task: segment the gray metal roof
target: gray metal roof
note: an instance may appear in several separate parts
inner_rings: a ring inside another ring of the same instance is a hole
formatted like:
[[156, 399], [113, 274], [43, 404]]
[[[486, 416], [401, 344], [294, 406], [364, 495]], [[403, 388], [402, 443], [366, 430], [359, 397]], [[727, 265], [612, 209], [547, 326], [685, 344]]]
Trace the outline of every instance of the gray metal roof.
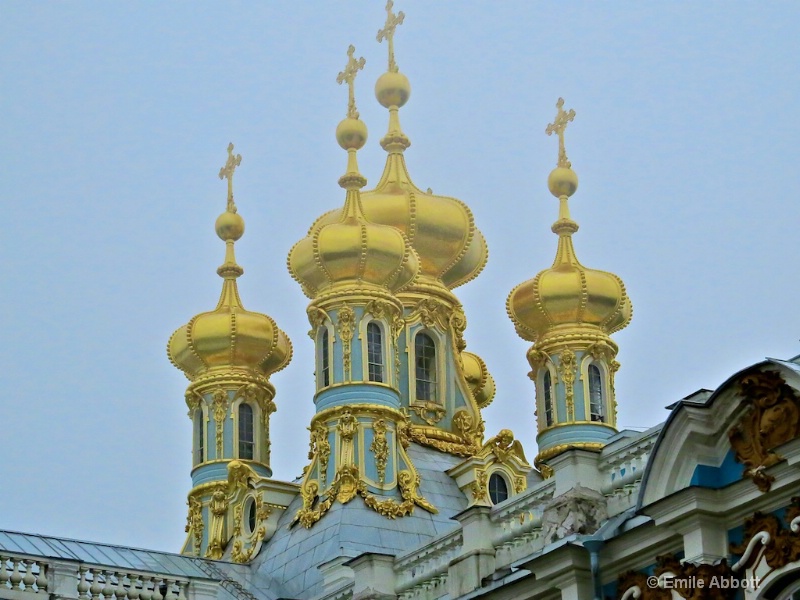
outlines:
[[81, 562], [88, 565], [109, 566], [138, 571], [144, 571], [187, 578], [211, 579], [197, 564], [201, 559], [163, 552], [138, 549], [120, 546], [39, 535], [0, 530], [0, 551], [4, 550], [14, 554], [21, 554], [33, 557], [42, 557]]

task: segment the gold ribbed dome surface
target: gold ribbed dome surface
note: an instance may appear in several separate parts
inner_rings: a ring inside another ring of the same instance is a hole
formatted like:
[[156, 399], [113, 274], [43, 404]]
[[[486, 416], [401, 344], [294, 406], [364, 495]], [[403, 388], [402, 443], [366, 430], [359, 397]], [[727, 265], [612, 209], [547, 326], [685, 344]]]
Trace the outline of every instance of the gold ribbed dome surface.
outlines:
[[558, 113], [555, 122], [547, 127], [546, 134], [556, 133], [559, 138], [559, 152], [558, 165], [548, 176], [548, 186], [551, 192], [560, 201], [559, 216], [551, 230], [559, 236], [557, 252], [553, 266], [538, 273], [535, 277], [516, 286], [507, 298], [507, 310], [519, 335], [526, 340], [535, 342], [551, 332], [567, 336], [587, 334], [587, 326], [608, 335], [627, 326], [632, 316], [632, 305], [621, 279], [615, 274], [585, 267], [577, 260], [571, 236], [578, 230], [578, 224], [570, 218], [568, 199], [578, 188], [578, 178], [567, 159], [563, 138], [565, 125], [574, 118], [574, 111], [563, 111], [563, 98], [557, 102]]
[[331, 218], [324, 222], [318, 221], [309, 231], [307, 236], [294, 245], [288, 256], [288, 267], [291, 274], [301, 285], [305, 294], [311, 298], [317, 298], [342, 291], [385, 291], [394, 293], [403, 289], [415, 280], [419, 267], [417, 256], [404, 234], [396, 228], [372, 222], [364, 212], [360, 190], [367, 182], [358, 170], [356, 154], [366, 141], [367, 131], [356, 110], [353, 95], [353, 82], [356, 72], [363, 67], [364, 59], [353, 59], [354, 48], [350, 45], [348, 65], [336, 80], [349, 83], [350, 96], [348, 115], [337, 127], [336, 135], [339, 145], [348, 152], [348, 170], [338, 182], [347, 192], [344, 207], [331, 213]]
[[240, 299], [236, 280], [244, 271], [235, 261], [234, 244], [244, 234], [244, 221], [238, 213], [233, 200], [231, 179], [235, 169], [241, 161], [241, 155], [233, 155], [233, 144], [228, 147], [229, 158], [226, 165], [220, 172], [220, 178], [228, 177], [228, 207], [216, 221], [216, 233], [226, 244], [225, 263], [216, 271], [223, 279], [223, 286], [219, 301], [214, 310], [198, 314], [186, 324], [176, 330], [169, 340], [167, 350], [170, 361], [193, 381], [212, 374], [234, 372], [265, 377], [285, 367], [291, 359], [292, 347], [288, 337], [269, 316], [244, 309]]

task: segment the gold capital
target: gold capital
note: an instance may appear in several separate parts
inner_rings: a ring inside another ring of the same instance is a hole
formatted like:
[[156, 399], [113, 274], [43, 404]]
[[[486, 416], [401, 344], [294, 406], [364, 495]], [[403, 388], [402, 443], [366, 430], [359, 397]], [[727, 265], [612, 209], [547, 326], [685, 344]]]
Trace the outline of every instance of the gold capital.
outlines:
[[396, 14], [392, 13], [393, 4], [393, 0], [387, 0], [386, 8], [387, 18], [383, 29], [379, 30], [376, 38], [379, 43], [386, 39], [388, 42], [389, 63], [388, 70], [391, 72], [398, 72], [398, 67], [395, 61], [393, 41], [394, 33], [397, 26], [403, 23], [405, 14], [401, 11]]
[[571, 164], [567, 157], [564, 142], [564, 133], [568, 123], [573, 121], [576, 113], [573, 109], [566, 111], [563, 110], [564, 101], [563, 98], [559, 98], [556, 104], [558, 111], [554, 122], [549, 124], [545, 131], [547, 135], [557, 134], [559, 139], [559, 144], [558, 167], [571, 168]]
[[240, 154], [234, 155], [233, 152], [234, 147], [233, 143], [229, 143], [227, 148], [228, 156], [227, 160], [224, 166], [219, 170], [219, 179], [227, 178], [228, 182], [227, 211], [233, 213], [237, 212], [233, 197], [233, 176], [236, 169], [241, 163], [242, 158]]
[[348, 61], [344, 70], [339, 73], [336, 80], [338, 84], [347, 83], [349, 93], [347, 118], [359, 119], [359, 114], [356, 109], [354, 93], [354, 82], [357, 72], [365, 67], [365, 59], [362, 57], [358, 59], [354, 58], [355, 47], [351, 44], [348, 49], [347, 53], [348, 57]]

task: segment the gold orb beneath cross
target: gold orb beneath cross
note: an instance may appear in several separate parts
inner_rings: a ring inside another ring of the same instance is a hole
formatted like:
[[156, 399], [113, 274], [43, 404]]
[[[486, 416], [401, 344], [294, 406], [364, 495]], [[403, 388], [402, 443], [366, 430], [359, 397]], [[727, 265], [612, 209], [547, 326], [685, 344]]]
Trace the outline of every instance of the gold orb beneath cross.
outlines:
[[378, 101], [383, 107], [388, 108], [393, 106], [402, 107], [410, 97], [411, 89], [408, 78], [403, 74], [399, 72], [387, 72], [380, 76], [375, 85], [375, 94]]
[[218, 236], [221, 240], [226, 241], [231, 240], [236, 241], [240, 239], [244, 233], [245, 225], [243, 218], [237, 213], [225, 211], [217, 219], [215, 225], [215, 229]]
[[565, 196], [569, 197], [577, 190], [578, 184], [578, 179], [577, 175], [571, 168], [563, 167], [555, 167], [548, 176], [548, 188], [553, 195], [558, 198]]
[[341, 121], [336, 128], [336, 137], [337, 141], [342, 148], [346, 150], [353, 149], [358, 150], [362, 148], [366, 142], [367, 138], [367, 129], [365, 124], [359, 119], [348, 117]]

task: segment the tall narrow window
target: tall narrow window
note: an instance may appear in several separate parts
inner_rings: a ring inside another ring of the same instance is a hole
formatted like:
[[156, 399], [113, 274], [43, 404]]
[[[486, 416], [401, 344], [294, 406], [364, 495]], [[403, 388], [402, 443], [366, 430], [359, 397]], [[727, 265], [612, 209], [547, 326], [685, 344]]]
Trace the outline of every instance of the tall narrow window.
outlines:
[[548, 369], [543, 376], [543, 388], [544, 406], [546, 427], [549, 427], [553, 425], [554, 420], [552, 398], [552, 384], [550, 372]]
[[329, 332], [325, 327], [320, 338], [321, 374], [320, 378], [321, 382], [321, 387], [326, 387], [330, 385], [330, 370], [329, 347]]
[[590, 420], [597, 422], [605, 422], [605, 417], [603, 407], [602, 380], [600, 370], [596, 365], [592, 364], [588, 367], [589, 387], [590, 413]]
[[416, 366], [415, 370], [416, 386], [416, 399], [426, 401], [436, 401], [436, 351], [434, 343], [430, 336], [424, 333], [418, 333], [415, 338], [415, 356]]
[[508, 487], [504, 477], [497, 473], [493, 473], [489, 480], [489, 493], [492, 504], [497, 504], [504, 501], [508, 498]]
[[199, 464], [203, 462], [204, 458], [204, 422], [202, 409], [198, 409], [195, 416], [195, 427], [196, 443], [195, 464]]
[[368, 371], [368, 380], [374, 382], [383, 382], [383, 354], [382, 331], [380, 326], [375, 322], [370, 322], [367, 327], [367, 349]]
[[251, 405], [242, 403], [239, 407], [238, 416], [239, 458], [244, 459], [254, 459], [254, 431], [253, 410]]

